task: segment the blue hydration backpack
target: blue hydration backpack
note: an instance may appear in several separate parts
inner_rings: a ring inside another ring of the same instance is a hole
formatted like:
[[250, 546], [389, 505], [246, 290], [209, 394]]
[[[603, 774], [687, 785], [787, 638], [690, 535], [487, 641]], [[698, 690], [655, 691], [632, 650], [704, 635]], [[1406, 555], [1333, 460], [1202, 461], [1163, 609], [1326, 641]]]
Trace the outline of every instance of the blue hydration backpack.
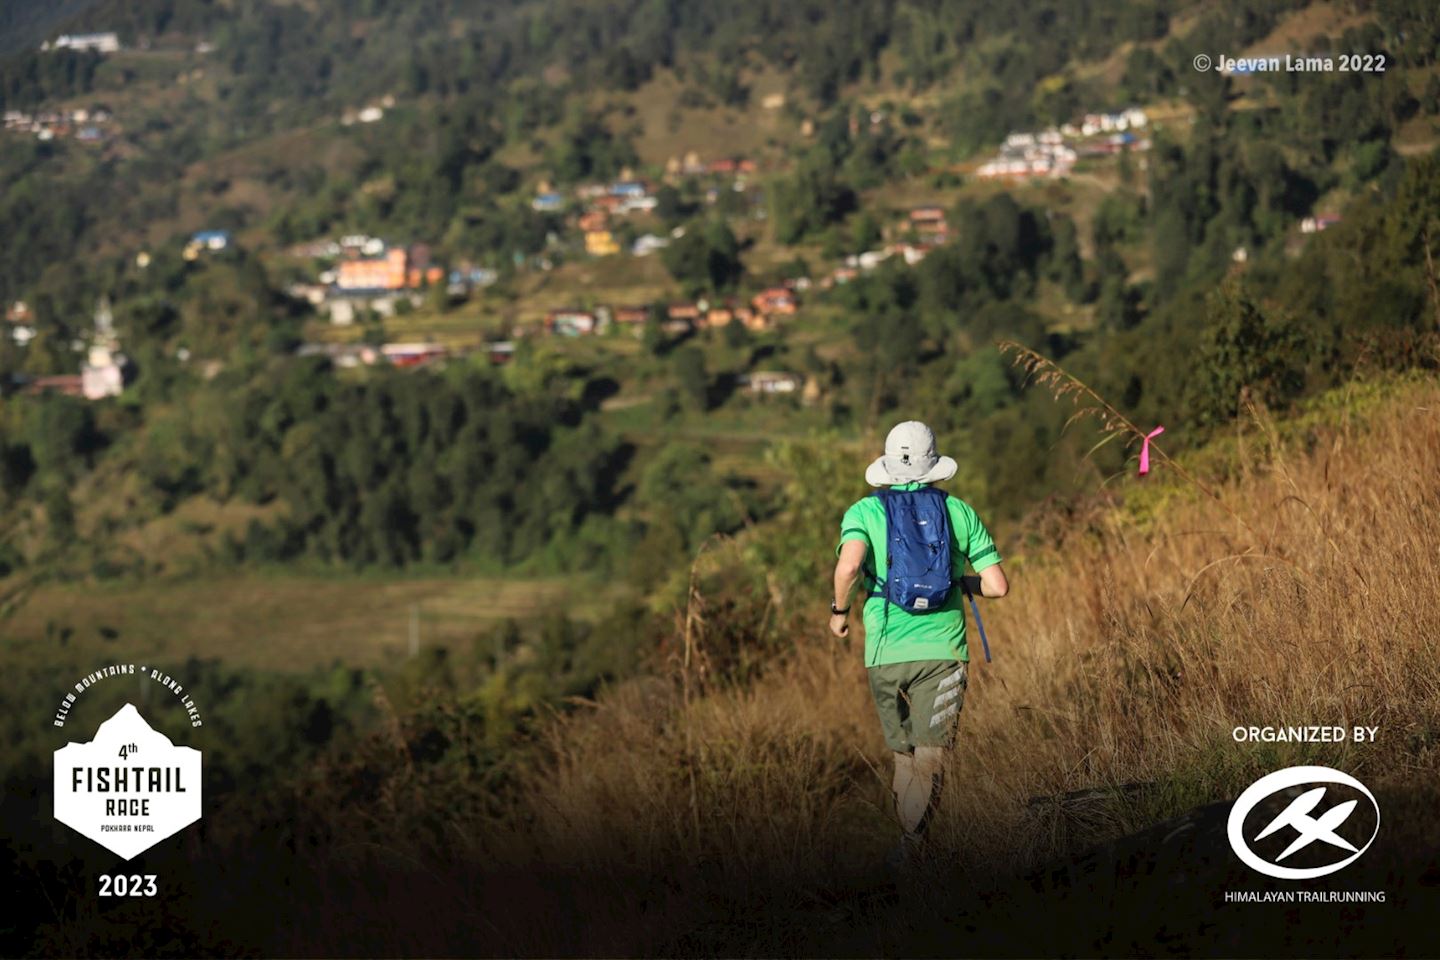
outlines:
[[880, 489], [874, 492], [884, 506], [886, 516], [888, 569], [883, 584], [877, 584], [877, 589], [890, 602], [912, 613], [922, 613], [943, 608], [952, 585], [951, 529], [945, 493], [931, 486], [911, 490]]

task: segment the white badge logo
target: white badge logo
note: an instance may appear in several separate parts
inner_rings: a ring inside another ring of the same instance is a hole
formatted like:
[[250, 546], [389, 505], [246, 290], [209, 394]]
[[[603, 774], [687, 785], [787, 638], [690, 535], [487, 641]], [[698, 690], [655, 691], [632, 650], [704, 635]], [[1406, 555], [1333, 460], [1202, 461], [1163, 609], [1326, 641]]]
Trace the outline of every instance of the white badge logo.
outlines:
[[72, 743], [54, 752], [54, 817], [127, 861], [201, 818], [201, 755], [196, 748], [175, 746], [168, 737], [152, 729], [133, 705], [128, 703], [100, 725], [92, 742]]
[[[1298, 766], [1284, 769], [1262, 777], [1243, 792], [1232, 807], [1227, 824], [1228, 839], [1236, 855], [1249, 867], [1268, 876], [1283, 879], [1310, 879], [1334, 873], [1356, 860], [1372, 844], [1379, 830], [1380, 810], [1375, 797], [1361, 782], [1346, 773], [1324, 766]], [[1374, 809], [1375, 827], [1360, 847], [1336, 832], [1354, 813], [1360, 801], [1355, 799], [1334, 803], [1317, 813], [1327, 795], [1327, 786], [1317, 786], [1298, 795], [1262, 828], [1249, 838], [1245, 836], [1245, 818], [1257, 806], [1275, 794], [1294, 787], [1311, 784], [1340, 784], [1362, 793]], [[1281, 863], [1294, 854], [1316, 844], [1339, 854], [1347, 854], [1330, 863], [1314, 867], [1295, 867]], [[1250, 844], [1277, 835], [1290, 838], [1282, 851], [1270, 859], [1260, 856]]]

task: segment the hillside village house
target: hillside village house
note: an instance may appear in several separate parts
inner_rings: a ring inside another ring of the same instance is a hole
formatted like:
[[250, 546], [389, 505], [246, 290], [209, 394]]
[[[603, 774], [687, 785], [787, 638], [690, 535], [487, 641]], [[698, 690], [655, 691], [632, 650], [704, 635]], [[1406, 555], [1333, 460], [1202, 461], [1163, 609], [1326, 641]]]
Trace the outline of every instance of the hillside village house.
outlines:
[[296, 352], [297, 356], [303, 357], [312, 356], [326, 356], [338, 368], [350, 369], [362, 366], [374, 366], [382, 356], [376, 348], [367, 344], [357, 343], [307, 343], [301, 345]]
[[638, 257], [648, 256], [669, 246], [670, 242], [669, 238], [647, 233], [637, 238], [633, 244], [631, 250], [632, 255]]
[[445, 357], [447, 351], [443, 345], [432, 343], [386, 343], [381, 346], [381, 356], [394, 366], [403, 368], [418, 366]]
[[765, 314], [744, 305], [727, 305], [714, 307], [705, 312], [701, 321], [697, 322], [697, 328], [721, 328], [737, 322], [751, 332], [762, 332], [771, 328], [772, 324]]
[[711, 308], [704, 313], [702, 320], [698, 325], [702, 328], [717, 328], [727, 326], [736, 320], [734, 310], [729, 307], [716, 306]]
[[771, 372], [762, 371], [749, 374], [745, 379], [750, 393], [761, 395], [792, 394], [800, 391], [804, 383], [804, 377], [799, 374], [787, 372]]
[[204, 230], [193, 234], [183, 251], [183, 258], [192, 262], [203, 252], [219, 252], [228, 248], [231, 243], [231, 237], [228, 231], [218, 230]]
[[942, 207], [934, 205], [927, 205], [911, 209], [909, 216], [909, 226], [919, 235], [945, 234], [948, 230], [945, 212]]
[[614, 308], [612, 315], [615, 322], [622, 325], [636, 326], [645, 324], [648, 320], [650, 311], [646, 306], [622, 306]]
[[451, 296], [460, 297], [468, 296], [473, 290], [490, 286], [499, 280], [499, 272], [490, 268], [463, 264], [450, 271], [447, 278], [447, 291]]
[[1113, 114], [1085, 114], [1078, 132], [1083, 136], [1092, 136], [1102, 133], [1122, 132], [1133, 129], [1143, 128], [1148, 125], [1148, 117], [1142, 109], [1132, 108]]
[[1322, 215], [1303, 218], [1300, 228], [1301, 234], [1311, 234], [1324, 231], [1329, 227], [1341, 222], [1342, 218], [1336, 215]]
[[297, 300], [302, 300], [316, 307], [320, 307], [325, 301], [328, 291], [327, 287], [318, 283], [303, 283], [298, 282], [287, 285], [286, 290], [287, 295]]
[[445, 283], [448, 278], [444, 268], [430, 262], [430, 249], [421, 243], [408, 247], [388, 247], [377, 238], [357, 235], [342, 237], [337, 245], [341, 259], [335, 268], [321, 273], [319, 279], [326, 286], [322, 310], [334, 325], [350, 325], [367, 309], [383, 317], [395, 314], [397, 301], [403, 297], [417, 304], [420, 296], [413, 292], [424, 286]]
[[934, 248], [933, 244], [923, 242], [915, 244], [901, 243], [892, 245], [890, 249], [892, 254], [897, 254], [902, 256], [907, 266], [913, 266], [919, 263]]
[[120, 50], [118, 35], [114, 32], [98, 32], [85, 34], [61, 35], [52, 43], [46, 42], [41, 46], [41, 51], [60, 50], [70, 50], [78, 52], [93, 51], [100, 53], [114, 53]]
[[[25, 301], [16, 300], [6, 306], [4, 318], [7, 324], [11, 325], [11, 339], [23, 346], [34, 336], [34, 329], [29, 325], [32, 318], [30, 309]], [[16, 332], [24, 328], [29, 332], [22, 337]]]
[[794, 294], [790, 289], [783, 287], [777, 287], [764, 290], [754, 296], [751, 302], [755, 309], [761, 313], [768, 314], [793, 315], [798, 311], [798, 304]]
[[658, 207], [658, 199], [650, 195], [637, 196], [639, 197], [628, 196], [620, 198], [621, 202], [617, 208], [617, 212], [621, 214], [627, 214], [635, 212], [652, 212]]
[[891, 256], [893, 252], [891, 248], [867, 251], [857, 255], [852, 255], [845, 258], [845, 265], [855, 267], [866, 272], [874, 269]]
[[619, 253], [618, 243], [609, 229], [609, 218], [605, 209], [592, 209], [582, 214], [577, 220], [577, 224], [583, 235], [585, 251], [592, 256], [603, 256]]
[[406, 286], [408, 275], [408, 258], [404, 250], [395, 248], [378, 257], [366, 257], [342, 261], [337, 269], [336, 286], [343, 291], [378, 291], [399, 290]]
[[637, 180], [619, 180], [609, 185], [608, 191], [611, 196], [633, 199], [637, 199], [647, 196], [649, 192], [645, 183]]
[[445, 279], [445, 271], [440, 267], [429, 263], [429, 250], [421, 244], [408, 250], [397, 247], [385, 251], [383, 255], [342, 260], [337, 269], [335, 287], [344, 292], [379, 291], [394, 291], [418, 288], [427, 284], [440, 283]]
[[110, 346], [103, 344], [90, 347], [86, 363], [82, 365], [81, 376], [82, 395], [90, 401], [120, 395], [124, 390], [125, 374], [128, 363], [124, 356], [112, 350]]
[[36, 377], [25, 383], [22, 392], [26, 395], [34, 396], [54, 393], [74, 397], [84, 397], [84, 388], [82, 375], [57, 375]]
[[545, 328], [548, 332], [565, 336], [580, 336], [592, 334], [596, 331], [598, 324], [595, 314], [589, 311], [574, 309], [561, 309], [552, 311], [545, 316]]
[[585, 235], [585, 248], [588, 255], [595, 256], [610, 256], [620, 253], [620, 247], [618, 241], [610, 230], [606, 229], [587, 231]]
[[385, 252], [386, 244], [382, 239], [362, 234], [352, 234], [340, 237], [337, 245], [338, 249], [328, 255], [342, 255], [348, 257], [368, 256], [373, 257], [379, 256]]

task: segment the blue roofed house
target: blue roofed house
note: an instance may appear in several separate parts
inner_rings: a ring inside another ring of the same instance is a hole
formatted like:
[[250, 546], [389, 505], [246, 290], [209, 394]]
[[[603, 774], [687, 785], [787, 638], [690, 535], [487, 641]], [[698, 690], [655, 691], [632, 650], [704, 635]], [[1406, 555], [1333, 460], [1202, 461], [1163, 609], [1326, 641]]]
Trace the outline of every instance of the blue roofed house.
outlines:
[[609, 193], [613, 196], [633, 198], [640, 198], [646, 196], [648, 192], [645, 183], [638, 181], [616, 181], [609, 186]]
[[204, 230], [194, 234], [191, 239], [191, 243], [209, 250], [222, 250], [230, 245], [230, 235], [228, 231], [218, 230]]
[[194, 234], [183, 250], [184, 260], [195, 261], [202, 252], [218, 252], [227, 249], [231, 243], [231, 237], [228, 231], [220, 230], [203, 230]]

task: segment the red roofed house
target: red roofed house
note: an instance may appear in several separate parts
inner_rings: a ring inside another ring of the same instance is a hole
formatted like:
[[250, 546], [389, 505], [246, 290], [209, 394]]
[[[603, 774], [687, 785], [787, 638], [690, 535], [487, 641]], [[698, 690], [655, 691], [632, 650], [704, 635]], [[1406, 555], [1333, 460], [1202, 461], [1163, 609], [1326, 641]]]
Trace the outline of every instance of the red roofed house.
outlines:
[[794, 315], [798, 310], [798, 304], [792, 291], [783, 287], [777, 287], [764, 290], [752, 297], [752, 304], [757, 311], [766, 314], [773, 314]]
[[49, 393], [57, 393], [69, 396], [80, 397], [84, 396], [83, 376], [77, 375], [54, 375], [37, 377], [25, 384], [22, 392], [27, 395], [39, 395]]
[[917, 233], [926, 234], [944, 233], [948, 230], [944, 209], [938, 206], [921, 206], [911, 210], [909, 219], [912, 227]]
[[381, 346], [381, 355], [394, 366], [403, 368], [419, 366], [446, 356], [446, 348], [440, 344], [415, 342], [413, 343], [387, 343]]
[[616, 307], [613, 312], [613, 317], [616, 323], [628, 325], [641, 325], [648, 321], [649, 313], [648, 308], [641, 306], [626, 306], [624, 307]]

